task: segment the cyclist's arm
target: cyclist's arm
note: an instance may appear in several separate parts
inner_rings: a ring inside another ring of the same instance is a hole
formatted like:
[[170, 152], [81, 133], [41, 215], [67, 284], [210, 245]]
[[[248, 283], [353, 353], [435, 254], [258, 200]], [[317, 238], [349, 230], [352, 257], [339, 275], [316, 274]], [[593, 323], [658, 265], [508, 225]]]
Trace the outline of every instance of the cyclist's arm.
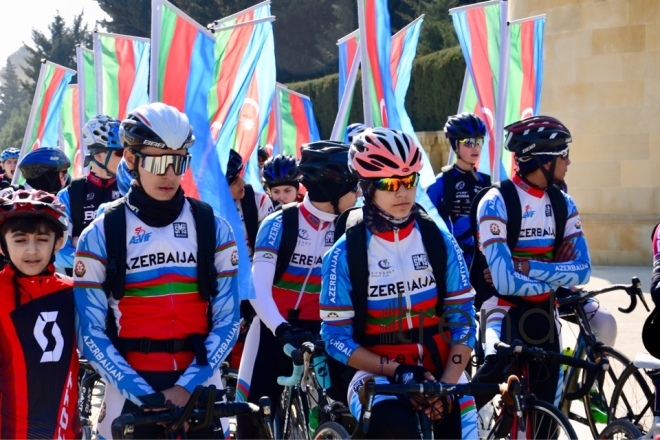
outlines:
[[326, 350], [330, 356], [347, 365], [350, 357], [360, 345], [353, 339], [353, 324], [354, 310], [350, 294], [352, 288], [349, 277], [346, 254], [345, 239], [344, 234], [323, 257], [322, 272], [322, 286], [319, 300], [321, 321], [321, 335], [326, 344]]
[[657, 304], [660, 304], [660, 227], [656, 227], [654, 231], [652, 247], [653, 255], [653, 261], [652, 282], [650, 291], [652, 296], [653, 301]]
[[279, 311], [272, 294], [273, 282], [282, 234], [282, 210], [267, 217], [262, 223], [257, 234], [252, 270], [256, 299], [249, 300], [261, 321], [274, 333], [276, 328], [287, 321]]
[[507, 214], [503, 199], [498, 189], [494, 188], [486, 193], [479, 203], [477, 211], [477, 222], [479, 230], [480, 246], [488, 264], [494, 286], [501, 295], [526, 296], [536, 296], [550, 291], [553, 286], [546, 282], [540, 281], [515, 271], [512, 255], [507, 243]]
[[566, 193], [565, 196], [568, 206], [568, 216], [565, 229], [564, 238], [564, 242], [569, 241], [573, 243], [576, 256], [573, 260], [564, 262], [550, 262], [534, 260], [529, 261], [530, 270], [528, 275], [532, 278], [549, 283], [555, 288], [560, 286], [567, 287], [586, 283], [589, 279], [591, 271], [591, 265], [589, 252], [586, 240], [583, 233], [577, 209], [572, 199]]
[[75, 248], [72, 243], [72, 239], [73, 225], [72, 221], [69, 191], [68, 192], [68, 187], [61, 190], [57, 193], [57, 197], [61, 203], [65, 206], [67, 216], [70, 220], [65, 243], [64, 245], [56, 255], [56, 259], [55, 263], [58, 267], [67, 268], [72, 268], [75, 255]]
[[188, 392], [192, 393], [196, 387], [211, 377], [215, 371], [230, 352], [238, 337], [239, 325], [238, 267], [237, 248], [231, 228], [225, 220], [216, 217], [215, 223], [216, 233], [216, 240], [215, 265], [217, 272], [217, 294], [211, 299], [212, 317], [212, 327], [205, 341], [208, 361], [208, 365], [199, 365], [195, 359], [175, 384], [185, 388]]
[[138, 397], [154, 393], [152, 388], [127, 362], [114, 346], [106, 334], [106, 319], [108, 312], [108, 299], [102, 287], [102, 283], [105, 279], [107, 260], [104, 235], [101, 229], [103, 219], [99, 218], [81, 234], [76, 255], [75, 264], [80, 266], [80, 270], [74, 271], [74, 298], [76, 309], [76, 327], [78, 348], [104, 380], [118, 389], [124, 397], [130, 400], [137, 405], [142, 404]]

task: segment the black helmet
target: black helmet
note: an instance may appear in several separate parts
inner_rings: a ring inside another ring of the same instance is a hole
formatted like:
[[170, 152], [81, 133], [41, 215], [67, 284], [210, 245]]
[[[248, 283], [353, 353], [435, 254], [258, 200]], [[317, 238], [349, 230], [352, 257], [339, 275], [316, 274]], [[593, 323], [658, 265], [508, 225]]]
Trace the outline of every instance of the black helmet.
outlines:
[[125, 119], [121, 122], [119, 134], [122, 145], [127, 148], [140, 148], [146, 146], [175, 150], [190, 148], [194, 142], [194, 136], [187, 116], [174, 107], [159, 102], [155, 102], [138, 107], [130, 112]]
[[357, 182], [357, 176], [351, 172], [348, 166], [348, 159], [349, 145], [341, 142], [323, 140], [307, 144], [302, 146], [300, 162], [298, 166], [302, 174], [303, 185], [308, 186], [305, 182], [314, 183], [340, 183]]
[[48, 172], [55, 172], [66, 171], [70, 166], [70, 161], [63, 151], [58, 148], [48, 147], [41, 147], [26, 154], [18, 165], [20, 171], [26, 179], [34, 179], [40, 177]]
[[228, 161], [226, 175], [227, 180], [230, 184], [238, 176], [243, 169], [243, 160], [240, 154], [231, 148]]
[[450, 141], [452, 148], [456, 150], [457, 142], [458, 141], [468, 138], [474, 138], [485, 137], [487, 130], [485, 123], [476, 115], [471, 113], [461, 113], [449, 117], [444, 127], [444, 131], [445, 135]]
[[280, 154], [268, 159], [264, 164], [263, 175], [263, 179], [267, 187], [269, 188], [281, 185], [296, 185], [300, 179], [300, 172], [295, 157], [288, 155], [284, 155]]
[[532, 158], [532, 156], [544, 154], [552, 154], [566, 149], [568, 143], [572, 142], [571, 133], [560, 121], [555, 118], [547, 116], [533, 116], [514, 123], [509, 125], [504, 128], [507, 132], [504, 147], [515, 154], [518, 161]]
[[257, 153], [259, 162], [260, 161], [264, 161], [264, 162], [269, 159], [270, 155], [268, 151], [265, 147], [259, 147]]

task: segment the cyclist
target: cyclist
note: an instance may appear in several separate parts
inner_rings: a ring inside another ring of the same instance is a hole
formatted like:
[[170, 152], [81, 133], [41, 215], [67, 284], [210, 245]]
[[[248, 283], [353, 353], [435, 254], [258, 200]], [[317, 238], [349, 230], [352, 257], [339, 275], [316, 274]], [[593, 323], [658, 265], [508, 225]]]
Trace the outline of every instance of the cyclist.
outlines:
[[[366, 376], [375, 376], [377, 383], [435, 380], [451, 383], [460, 382], [475, 342], [474, 292], [468, 281], [467, 268], [453, 237], [436, 226], [414, 201], [422, 163], [421, 150], [407, 134], [387, 128], [370, 128], [355, 138], [351, 144], [349, 166], [357, 173], [364, 198], [364, 205], [349, 214], [362, 213], [362, 221], [351, 228], [347, 226], [347, 231], [324, 256], [320, 302], [322, 333], [328, 354], [356, 370], [349, 387], [348, 400], [353, 415], [359, 418], [362, 411], [357, 392]], [[375, 438], [413, 438], [419, 436], [413, 406], [406, 400], [388, 396], [376, 396], [368, 436]], [[431, 398], [419, 402], [434, 424], [435, 435], [439, 438], [460, 438], [475, 426], [461, 428], [461, 407], [450, 400]], [[353, 284], [358, 283], [352, 258], [364, 260], [362, 288]], [[348, 235], [353, 228], [364, 228], [364, 243], [358, 244], [358, 235]], [[441, 331], [442, 318], [451, 328], [450, 336]], [[425, 245], [425, 240], [433, 241], [434, 250]], [[439, 262], [437, 268], [430, 265], [434, 260]], [[435, 278], [442, 271], [443, 279]], [[436, 249], [441, 246], [444, 254]], [[353, 255], [347, 255], [349, 247]]]
[[[529, 345], [552, 351], [560, 351], [560, 326], [551, 292], [561, 287], [569, 288], [588, 281], [591, 270], [590, 256], [575, 203], [567, 193], [559, 192], [568, 209], [562, 244], [554, 251], [556, 224], [550, 191], [560, 189], [551, 186], [554, 181], [563, 180], [570, 164], [569, 145], [572, 140], [569, 130], [557, 119], [546, 116], [535, 116], [508, 125], [505, 147], [515, 155], [517, 170], [511, 180], [515, 186], [522, 213], [520, 235], [513, 254], [507, 244], [507, 212], [503, 196], [497, 188], [490, 188], [478, 205], [479, 245], [486, 257], [492, 282], [498, 294], [484, 301], [481, 312], [486, 318], [486, 331], [485, 362], [475, 376], [474, 381], [496, 381], [500, 379], [502, 365], [498, 365], [493, 344], [499, 340], [519, 339]], [[531, 363], [529, 375], [534, 394], [540, 399], [556, 405], [560, 396], [561, 370], [558, 365], [550, 366]], [[535, 319], [523, 319], [532, 313]]]
[[[107, 383], [98, 428], [100, 437], [111, 438], [111, 422], [121, 413], [134, 411], [147, 402], [146, 396], [159, 391], [162, 403], [167, 401], [176, 406], [184, 406], [196, 386], [202, 384], [221, 387], [220, 365], [234, 344], [238, 331], [237, 252], [230, 226], [221, 218], [213, 217], [215, 259], [211, 259], [217, 276], [209, 277], [209, 268], [200, 264], [209, 259], [199, 257], [203, 240], [209, 240], [197, 226], [195, 212], [211, 209], [205, 203], [184, 197], [180, 184], [181, 178], [190, 165], [188, 150], [193, 145], [194, 139], [188, 117], [173, 107], [158, 102], [141, 106], [130, 112], [119, 128], [126, 161], [134, 176], [128, 194], [114, 202], [84, 230], [80, 237], [74, 262], [74, 278], [78, 341], [84, 355]], [[123, 237], [125, 261], [117, 263], [117, 272], [107, 269], [115, 241], [106, 238], [119, 234]], [[107, 229], [104, 220], [109, 216], [120, 218], [116, 213], [125, 216], [125, 230]], [[134, 431], [137, 438], [153, 438], [161, 434], [157, 426]], [[117, 286], [117, 273], [125, 263], [124, 282]], [[210, 438], [214, 433], [203, 430], [188, 434]]]
[[259, 170], [260, 172], [260, 177], [262, 177], [265, 162], [270, 158], [270, 155], [266, 147], [259, 147], [257, 153]]
[[461, 248], [467, 264], [471, 263], [475, 245], [469, 217], [470, 207], [475, 195], [483, 188], [491, 185], [491, 180], [489, 175], [477, 171], [486, 132], [486, 127], [483, 121], [476, 115], [469, 113], [462, 113], [449, 117], [444, 127], [444, 132], [450, 143], [452, 148], [456, 155], [456, 163], [452, 166], [444, 167], [434, 183], [427, 189], [427, 193]]
[[660, 229], [659, 224], [655, 226], [652, 236], [653, 269], [652, 276], [651, 292], [652, 298], [655, 304], [660, 304]]
[[70, 166], [70, 162], [64, 152], [58, 148], [48, 147], [41, 147], [28, 153], [23, 157], [18, 165], [20, 171], [26, 182], [25, 187], [29, 189], [37, 189], [45, 191], [52, 194], [56, 194], [65, 186], [66, 182], [67, 171]]
[[70, 278], [55, 273], [53, 264], [56, 252], [62, 246], [68, 223], [64, 208], [54, 196], [43, 191], [29, 190], [15, 190], [10, 188], [0, 193], [0, 249], [11, 261], [0, 273], [0, 397], [2, 401], [0, 408], [0, 438], [80, 438], [80, 426], [77, 408], [78, 390], [78, 357], [75, 347], [73, 284]]
[[[297, 224], [283, 224], [284, 212], [280, 210], [268, 216], [259, 229], [252, 271], [255, 285], [256, 299], [250, 301], [257, 314], [248, 333], [239, 372], [238, 393], [241, 399], [257, 403], [260, 396], [266, 395], [277, 405], [283, 388], [277, 384], [277, 377], [292, 374], [292, 361], [282, 352], [282, 346], [289, 342], [295, 345], [311, 340], [320, 330], [318, 294], [320, 290], [321, 258], [334, 242], [335, 220], [338, 214], [353, 206], [357, 198], [357, 180], [347, 166], [348, 146], [342, 143], [329, 141], [319, 141], [302, 146], [299, 168], [302, 174], [302, 180], [308, 191], [303, 201], [297, 205]], [[238, 416], [237, 438], [255, 438], [256, 428], [249, 418]], [[287, 257], [280, 252], [284, 242], [293, 239], [296, 246], [288, 257], [285, 268], [279, 280], [275, 279], [278, 259]]]
[[354, 137], [365, 131], [366, 127], [366, 125], [362, 123], [357, 122], [351, 124], [347, 126], [346, 132], [346, 136], [349, 144], [352, 142]]
[[118, 199], [120, 195], [116, 180], [117, 167], [123, 155], [123, 148], [119, 140], [119, 120], [103, 115], [98, 115], [91, 118], [82, 129], [83, 141], [87, 148], [87, 155], [84, 162], [85, 167], [90, 166], [90, 171], [86, 176], [73, 180], [72, 184], [61, 190], [57, 195], [58, 199], [65, 205], [68, 218], [72, 219], [65, 246], [59, 252], [56, 259], [58, 267], [66, 268], [68, 275], [72, 275], [72, 268], [76, 245], [81, 232], [96, 216], [96, 211], [101, 204]]
[[300, 173], [296, 159], [293, 156], [280, 154], [268, 159], [264, 164], [263, 175], [263, 181], [269, 195], [273, 201], [276, 209], [281, 206], [292, 202], [297, 201], [300, 184]]
[[267, 215], [273, 211], [272, 203], [267, 194], [256, 190], [251, 185], [246, 183], [241, 174], [243, 170], [243, 160], [239, 153], [234, 150], [230, 150], [229, 160], [227, 167], [226, 178], [229, 185], [230, 191], [235, 203], [244, 227], [245, 236], [247, 241], [250, 258], [252, 258], [256, 236], [259, 225]]
[[16, 168], [18, 159], [20, 154], [20, 150], [16, 148], [8, 148], [3, 150], [0, 156], [0, 161], [5, 172], [0, 176], [0, 189], [6, 188], [10, 186], [13, 178], [14, 172]]

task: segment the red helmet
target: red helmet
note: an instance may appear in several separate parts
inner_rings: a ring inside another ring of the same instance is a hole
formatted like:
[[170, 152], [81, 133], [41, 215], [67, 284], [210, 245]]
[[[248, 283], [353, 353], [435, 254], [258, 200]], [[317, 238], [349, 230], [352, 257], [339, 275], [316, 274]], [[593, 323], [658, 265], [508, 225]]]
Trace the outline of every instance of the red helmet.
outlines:
[[353, 139], [349, 154], [349, 165], [361, 178], [377, 178], [397, 176], [407, 176], [420, 171], [423, 164], [421, 151], [409, 135], [401, 131], [382, 127], [368, 128]]
[[11, 188], [0, 192], [0, 225], [9, 218], [25, 216], [42, 216], [52, 221], [64, 231], [67, 231], [69, 224], [69, 220], [66, 214], [65, 207], [55, 196], [42, 190], [15, 190]]

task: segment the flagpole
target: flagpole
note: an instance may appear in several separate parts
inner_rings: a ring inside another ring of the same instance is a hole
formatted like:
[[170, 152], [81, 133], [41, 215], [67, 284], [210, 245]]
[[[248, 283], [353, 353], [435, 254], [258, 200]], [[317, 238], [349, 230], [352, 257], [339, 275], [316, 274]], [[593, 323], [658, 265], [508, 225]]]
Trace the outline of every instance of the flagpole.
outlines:
[[[277, 154], [281, 154], [284, 152], [284, 148], [282, 144], [282, 115], [281, 111], [280, 90], [286, 88], [281, 84], [276, 82], [276, 88], [274, 96], [274, 100], [273, 104], [275, 107], [275, 118], [276, 134]], [[273, 150], [273, 157], [276, 153]]]
[[96, 30], [93, 34], [93, 41], [94, 63], [95, 74], [96, 96], [96, 106], [97, 114], [104, 114], [103, 107], [103, 101], [102, 64], [102, 51], [98, 33]]
[[418, 21], [424, 18], [426, 14], [422, 14], [414, 20], [412, 21], [407, 25], [401, 29], [395, 34], [391, 37], [393, 38], [397, 36], [399, 34], [406, 31], [406, 30], [412, 26]]
[[338, 46], [346, 41], [356, 37], [355, 36], [359, 33], [359, 29], [357, 29], [338, 40], [337, 41], [337, 46]]
[[249, 25], [254, 25], [259, 24], [265, 22], [270, 22], [275, 21], [275, 16], [271, 16], [234, 24], [211, 29], [211, 32], [215, 34], [215, 33], [233, 29], [244, 26]]
[[508, 21], [509, 25], [516, 24], [520, 24], [529, 21], [534, 21], [540, 19], [544, 19], [546, 18], [546, 14], [541, 14], [533, 16], [532, 16], [519, 19], [515, 20]]
[[506, 100], [508, 84], [508, 73], [510, 49], [510, 36], [507, 18], [508, 12], [508, 5], [507, 0], [501, 0], [500, 7], [500, 30], [501, 34], [500, 43], [500, 54], [499, 79], [494, 130], [494, 135], [495, 151], [493, 164], [494, 168], [491, 172], [492, 181], [496, 182], [500, 180], [500, 175], [502, 152], [503, 145], [504, 119], [506, 112]]
[[506, 0], [491, 0], [489, 1], [476, 3], [472, 4], [449, 9], [450, 15], [459, 12], [463, 12], [471, 9], [478, 8], [484, 8], [493, 5], [499, 4], [501, 2]]
[[360, 26], [359, 31], [359, 44], [361, 55], [362, 88], [364, 122], [366, 126], [373, 126], [373, 117], [370, 99], [369, 98], [368, 87], [369, 87], [368, 83], [371, 76], [369, 61], [368, 58], [368, 51], [366, 46], [367, 40], [366, 36], [365, 21], [364, 0], [358, 0], [358, 14]]
[[220, 25], [225, 22], [249, 12], [257, 9], [264, 6], [271, 4], [271, 0], [266, 0], [257, 4], [245, 9], [230, 15], [214, 21], [214, 22], [206, 27], [210, 29], [215, 29], [221, 27]]
[[[166, 6], [174, 12], [176, 13], [176, 15], [197, 29], [211, 38], [214, 38], [213, 33], [207, 28], [201, 25], [180, 9], [175, 6], [171, 3], [166, 0], [151, 0], [154, 1], [158, 1], [162, 6]], [[152, 9], [152, 17], [153, 15], [153, 7]]]
[[86, 93], [85, 82], [86, 80], [85, 75], [84, 52], [86, 49], [78, 45], [76, 48], [77, 74], [79, 99], [79, 117], [80, 131], [77, 135], [80, 140], [80, 150], [81, 158], [84, 158], [87, 153], [87, 148], [84, 142], [82, 142], [82, 129], [87, 121], [86, 120]]
[[144, 42], [149, 43], [151, 39], [144, 37], [140, 37], [121, 34], [110, 33], [98, 32], [94, 32], [100, 36], [104, 36], [114, 38], [126, 39], [131, 40], [135, 40]]
[[355, 84], [360, 63], [360, 47], [358, 46], [355, 53], [353, 63], [347, 80], [347, 84], [345, 88], [334, 124], [330, 138], [330, 140], [337, 141], [343, 141], [343, 137], [341, 135], [345, 129], [345, 124], [349, 107], [353, 97]]

